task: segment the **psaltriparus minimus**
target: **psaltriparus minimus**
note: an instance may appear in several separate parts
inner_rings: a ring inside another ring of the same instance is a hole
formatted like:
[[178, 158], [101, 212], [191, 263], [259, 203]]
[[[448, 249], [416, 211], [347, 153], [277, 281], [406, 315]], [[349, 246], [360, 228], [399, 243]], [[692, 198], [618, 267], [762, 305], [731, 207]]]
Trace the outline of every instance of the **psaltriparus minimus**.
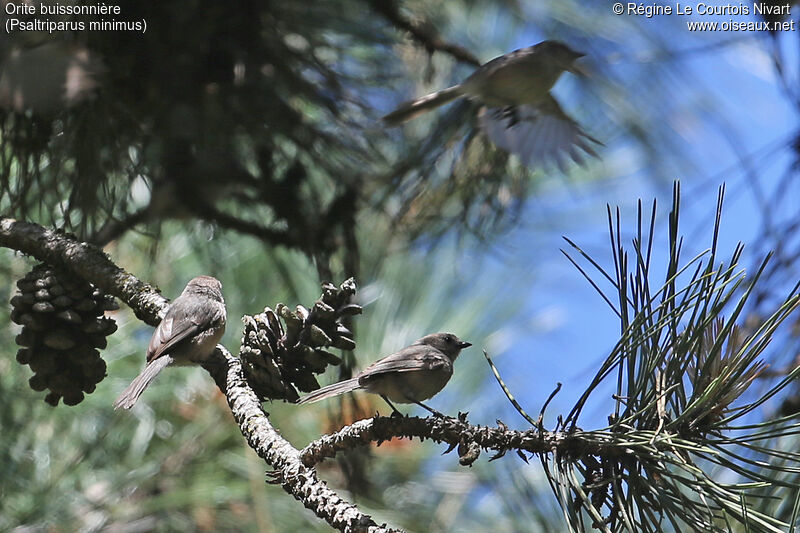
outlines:
[[391, 402], [404, 403], [416, 403], [433, 412], [434, 411], [421, 403], [438, 393], [446, 385], [453, 373], [453, 363], [462, 349], [472, 345], [449, 333], [437, 333], [425, 336], [406, 347], [371, 364], [353, 378], [324, 387], [307, 395], [300, 400], [301, 404], [314, 402], [356, 390], [362, 390], [379, 395], [397, 412]]
[[505, 150], [518, 155], [526, 165], [553, 159], [562, 166], [562, 151], [577, 161], [581, 161], [577, 147], [595, 156], [587, 140], [601, 144], [585, 133], [580, 126], [564, 113], [550, 91], [564, 71], [575, 71], [573, 62], [584, 55], [557, 41], [544, 41], [533, 46], [516, 50], [485, 63], [461, 83], [404, 104], [382, 118], [387, 125], [397, 125], [463, 96], [486, 106], [479, 112], [480, 126], [494, 143]]
[[198, 276], [191, 280], [180, 295], [170, 304], [164, 317], [154, 332], [147, 350], [147, 363], [142, 371], [120, 395], [114, 403], [114, 408], [131, 408], [145, 389], [161, 370], [170, 364], [186, 364], [204, 362], [213, 352], [225, 331], [226, 319], [226, 308], [221, 290], [222, 286], [220, 281], [210, 276]]

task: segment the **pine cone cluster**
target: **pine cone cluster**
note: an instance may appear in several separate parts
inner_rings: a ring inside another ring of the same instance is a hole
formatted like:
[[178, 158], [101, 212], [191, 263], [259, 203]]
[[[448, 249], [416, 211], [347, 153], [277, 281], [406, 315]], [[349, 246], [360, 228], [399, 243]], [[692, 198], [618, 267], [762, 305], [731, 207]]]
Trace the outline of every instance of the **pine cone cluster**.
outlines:
[[106, 337], [117, 330], [114, 319], [104, 317], [104, 311], [118, 308], [114, 299], [80, 278], [44, 264], [39, 264], [17, 283], [19, 291], [11, 300], [12, 309], [11, 316], [12, 321], [23, 326], [21, 333], [16, 338], [16, 343], [21, 347], [16, 356], [18, 363], [29, 365], [34, 373], [29, 382], [32, 389], [37, 391], [50, 390], [44, 400], [55, 407], [62, 397], [65, 405], [76, 405], [82, 401], [85, 393], [91, 393], [106, 374], [106, 364], [100, 357], [98, 350], [107, 347]]
[[326, 350], [331, 348], [350, 350], [356, 348], [352, 333], [340, 322], [342, 318], [362, 313], [362, 308], [350, 302], [356, 291], [355, 282], [351, 277], [338, 288], [330, 282], [322, 284], [322, 295], [310, 309], [298, 305], [294, 311], [279, 302], [274, 311], [267, 307], [263, 313], [253, 316], [245, 315], [243, 319], [245, 326], [240, 352], [246, 377], [251, 386], [261, 399], [282, 399], [295, 403], [299, 397], [297, 390], [307, 392], [318, 389], [319, 385], [314, 375], [324, 372], [328, 365], [337, 365], [341, 362], [340, 358]]

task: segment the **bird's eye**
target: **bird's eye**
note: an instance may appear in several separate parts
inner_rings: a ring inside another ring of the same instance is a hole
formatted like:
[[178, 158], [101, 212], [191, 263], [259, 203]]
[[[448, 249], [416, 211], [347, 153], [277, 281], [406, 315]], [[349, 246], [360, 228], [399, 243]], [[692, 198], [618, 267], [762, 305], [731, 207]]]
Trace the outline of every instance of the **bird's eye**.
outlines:
[[453, 336], [449, 335], [446, 337], [446, 341], [450, 343], [453, 343], [455, 339], [454, 338]]

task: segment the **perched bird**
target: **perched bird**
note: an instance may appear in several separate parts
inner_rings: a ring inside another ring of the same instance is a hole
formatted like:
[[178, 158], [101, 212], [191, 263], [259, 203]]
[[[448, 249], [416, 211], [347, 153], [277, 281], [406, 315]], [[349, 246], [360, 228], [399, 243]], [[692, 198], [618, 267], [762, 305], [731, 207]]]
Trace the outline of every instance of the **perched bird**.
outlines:
[[353, 378], [324, 387], [307, 395], [300, 400], [301, 404], [314, 402], [356, 390], [361, 390], [380, 395], [395, 412], [399, 413], [392, 403], [415, 403], [436, 414], [438, 413], [420, 402], [430, 398], [442, 390], [453, 374], [453, 363], [462, 349], [472, 345], [449, 333], [438, 333], [425, 336], [406, 347], [371, 364]]
[[583, 159], [579, 149], [593, 156], [597, 155], [588, 141], [602, 144], [582, 130], [580, 126], [565, 113], [550, 92], [564, 70], [575, 72], [574, 62], [585, 54], [574, 51], [563, 43], [548, 40], [526, 48], [519, 49], [485, 63], [461, 83], [403, 104], [399, 108], [383, 117], [383, 121], [390, 126], [402, 123], [458, 98], [465, 97], [483, 105], [478, 113], [479, 125], [493, 143], [505, 150], [519, 156], [525, 165], [543, 164], [554, 160], [563, 171], [566, 154], [579, 164]]
[[151, 381], [169, 364], [187, 364], [204, 362], [213, 352], [225, 331], [226, 319], [226, 308], [221, 290], [222, 286], [220, 281], [210, 276], [198, 276], [191, 280], [180, 295], [170, 304], [164, 317], [155, 330], [148, 346], [146, 366], [141, 372], [121, 394], [114, 403], [114, 408], [131, 408]]

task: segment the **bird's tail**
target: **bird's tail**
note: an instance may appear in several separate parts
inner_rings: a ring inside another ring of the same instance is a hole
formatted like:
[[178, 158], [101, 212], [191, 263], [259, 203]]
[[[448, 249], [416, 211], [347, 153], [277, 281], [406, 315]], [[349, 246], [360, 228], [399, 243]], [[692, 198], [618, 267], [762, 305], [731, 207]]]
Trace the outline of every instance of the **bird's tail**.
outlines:
[[303, 397], [298, 403], [300, 404], [311, 403], [349, 392], [360, 388], [357, 377], [350, 379], [335, 383], [319, 389]]
[[460, 84], [452, 87], [435, 92], [403, 104], [394, 111], [384, 116], [382, 120], [389, 126], [399, 125], [420, 115], [430, 111], [463, 95]]
[[141, 372], [120, 395], [113, 404], [114, 409], [124, 408], [129, 409], [134, 405], [142, 393], [153, 380], [173, 359], [168, 355], [162, 355], [147, 364]]

